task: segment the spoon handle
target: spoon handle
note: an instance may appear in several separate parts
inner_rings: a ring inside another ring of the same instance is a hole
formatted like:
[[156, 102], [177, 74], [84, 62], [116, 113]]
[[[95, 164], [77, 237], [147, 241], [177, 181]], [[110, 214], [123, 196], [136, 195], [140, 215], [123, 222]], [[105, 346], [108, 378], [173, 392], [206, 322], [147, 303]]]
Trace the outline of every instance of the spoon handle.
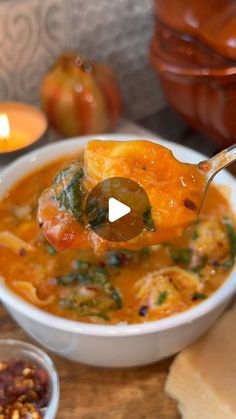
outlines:
[[212, 179], [221, 169], [225, 168], [230, 164], [235, 161], [236, 161], [236, 144], [234, 144], [229, 147], [223, 150], [211, 158], [211, 159], [203, 161], [198, 164], [199, 168], [206, 172], [208, 180], [212, 180]]

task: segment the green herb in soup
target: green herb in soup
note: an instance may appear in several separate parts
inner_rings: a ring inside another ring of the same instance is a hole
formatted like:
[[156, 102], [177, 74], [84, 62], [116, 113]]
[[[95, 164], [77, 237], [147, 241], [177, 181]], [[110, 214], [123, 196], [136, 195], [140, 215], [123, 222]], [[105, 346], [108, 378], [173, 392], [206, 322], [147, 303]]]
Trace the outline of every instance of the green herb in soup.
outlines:
[[108, 271], [103, 267], [81, 260], [79, 260], [74, 263], [75, 268], [71, 273], [56, 277], [57, 284], [67, 287], [61, 291], [59, 302], [60, 306], [66, 309], [74, 310], [81, 315], [86, 316], [106, 317], [108, 320], [110, 310], [122, 309], [122, 299], [117, 289], [111, 284]]
[[83, 224], [84, 222], [82, 218], [85, 212], [83, 206], [84, 199], [86, 192], [83, 186], [81, 181], [84, 175], [84, 170], [81, 166], [81, 163], [76, 161], [68, 167], [63, 169], [57, 173], [53, 181], [53, 185], [56, 190], [56, 198], [59, 204], [59, 208], [65, 210], [70, 210], [78, 222]]

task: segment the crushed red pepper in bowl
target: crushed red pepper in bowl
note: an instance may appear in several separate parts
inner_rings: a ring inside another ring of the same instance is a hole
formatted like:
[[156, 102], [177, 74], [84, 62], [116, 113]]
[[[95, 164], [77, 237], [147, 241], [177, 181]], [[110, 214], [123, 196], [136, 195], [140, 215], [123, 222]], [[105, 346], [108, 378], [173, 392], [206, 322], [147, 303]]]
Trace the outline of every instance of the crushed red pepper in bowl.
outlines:
[[14, 340], [0, 340], [0, 419], [55, 419], [57, 410], [59, 397], [59, 385], [57, 373], [49, 357], [42, 351], [36, 347], [27, 343]]
[[49, 384], [49, 375], [44, 369], [28, 361], [13, 359], [12, 360], [0, 362], [0, 419], [19, 419], [23, 418], [32, 419], [43, 419], [49, 400], [50, 393]]

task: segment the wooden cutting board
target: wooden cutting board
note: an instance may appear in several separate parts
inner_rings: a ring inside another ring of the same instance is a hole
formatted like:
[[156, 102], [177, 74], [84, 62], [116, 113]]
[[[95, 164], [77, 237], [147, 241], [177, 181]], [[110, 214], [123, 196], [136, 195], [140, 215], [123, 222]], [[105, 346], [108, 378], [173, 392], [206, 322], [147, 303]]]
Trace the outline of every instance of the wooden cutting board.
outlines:
[[[88, 367], [78, 363], [71, 362], [53, 354], [48, 352], [55, 364], [59, 374], [61, 390], [60, 399], [60, 405], [57, 418], [60, 419], [179, 419], [175, 403], [166, 395], [163, 389], [169, 366], [172, 360], [168, 360], [145, 367], [126, 369], [105, 369]], [[18, 339], [36, 344], [11, 318], [2, 305], [0, 305], [0, 314], [1, 338], [11, 338]]]

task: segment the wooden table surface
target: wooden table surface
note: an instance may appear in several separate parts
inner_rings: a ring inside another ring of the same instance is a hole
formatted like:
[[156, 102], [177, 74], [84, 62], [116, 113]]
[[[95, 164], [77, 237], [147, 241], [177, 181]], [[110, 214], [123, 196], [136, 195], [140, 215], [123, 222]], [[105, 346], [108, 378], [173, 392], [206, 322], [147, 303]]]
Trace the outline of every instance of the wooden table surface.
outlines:
[[[134, 368], [130, 369], [105, 369], [88, 367], [78, 363], [71, 362], [53, 354], [48, 352], [55, 364], [59, 374], [61, 390], [60, 397], [60, 405], [57, 417], [59, 419], [180, 419], [175, 404], [165, 393], [163, 389], [168, 370], [171, 360], [164, 361], [147, 367]], [[0, 304], [0, 316], [1, 338], [13, 338], [18, 339], [32, 343], [35, 343], [10, 317], [6, 310]]]

